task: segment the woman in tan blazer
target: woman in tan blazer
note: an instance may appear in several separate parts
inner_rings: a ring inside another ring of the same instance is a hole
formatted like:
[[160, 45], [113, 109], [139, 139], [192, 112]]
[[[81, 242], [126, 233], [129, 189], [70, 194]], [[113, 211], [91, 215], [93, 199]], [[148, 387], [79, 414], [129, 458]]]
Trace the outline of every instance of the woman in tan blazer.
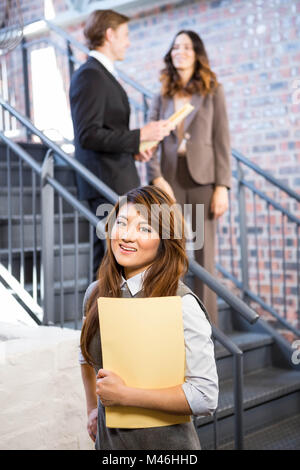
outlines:
[[[212, 274], [214, 274], [215, 254], [216, 220], [228, 209], [228, 192], [231, 180], [231, 169], [230, 165], [231, 155], [229, 129], [223, 87], [217, 81], [216, 76], [210, 68], [208, 59], [203, 42], [195, 32], [183, 30], [177, 33], [168, 52], [164, 58], [165, 65], [160, 78], [162, 85], [161, 93], [154, 97], [150, 111], [150, 120], [166, 119], [188, 102], [195, 108], [160, 144], [147, 164], [148, 181], [168, 192], [183, 208], [184, 204], [190, 204], [192, 228], [193, 232], [199, 233], [203, 220], [198, 220], [196, 209], [197, 204], [204, 204], [204, 241], [203, 248], [195, 250], [195, 260]], [[194, 291], [204, 302], [214, 325], [218, 324], [216, 295], [195, 277]]]

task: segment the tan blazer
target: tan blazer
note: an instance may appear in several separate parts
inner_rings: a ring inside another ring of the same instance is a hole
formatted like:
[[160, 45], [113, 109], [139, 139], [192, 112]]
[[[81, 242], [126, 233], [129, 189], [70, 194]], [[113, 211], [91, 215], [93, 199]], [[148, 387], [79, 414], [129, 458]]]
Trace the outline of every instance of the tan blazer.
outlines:
[[[214, 94], [205, 96], [197, 94], [192, 95], [191, 102], [195, 109], [185, 118], [184, 127], [184, 136], [186, 140], [186, 151], [187, 165], [191, 176], [197, 184], [208, 184], [223, 185], [230, 188], [231, 182], [231, 154], [229, 128], [223, 86], [219, 85]], [[173, 130], [171, 134], [162, 141], [151, 159], [147, 164], [147, 175], [149, 183], [156, 177], [163, 176], [171, 185], [176, 175], [178, 141], [177, 130]], [[174, 98], [162, 97], [159, 93], [152, 100], [149, 116], [150, 120], [168, 119], [174, 112]]]

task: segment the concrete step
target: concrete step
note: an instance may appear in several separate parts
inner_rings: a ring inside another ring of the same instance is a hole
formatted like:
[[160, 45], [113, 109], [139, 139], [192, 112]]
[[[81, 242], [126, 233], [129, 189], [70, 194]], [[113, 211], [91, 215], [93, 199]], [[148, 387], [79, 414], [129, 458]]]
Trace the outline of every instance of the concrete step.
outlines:
[[[21, 211], [21, 206], [23, 209], [23, 213], [30, 216], [33, 212], [33, 205], [32, 188], [24, 187], [21, 193], [20, 188], [12, 187], [11, 190], [11, 198], [10, 202], [11, 206], [11, 211], [12, 215], [20, 215]], [[0, 217], [8, 217], [8, 193], [7, 188], [0, 188]], [[35, 199], [36, 213], [40, 214], [41, 210], [40, 205], [41, 201], [40, 192], [40, 188], [38, 185]], [[54, 209], [55, 213], [59, 213], [59, 197], [57, 193], [55, 193], [54, 198]], [[75, 197], [77, 197], [77, 191], [76, 187], [72, 186], [66, 189]], [[63, 200], [63, 212], [70, 212], [70, 206], [67, 202]]]
[[[42, 163], [46, 154], [49, 148], [43, 144], [39, 143], [28, 142], [16, 142], [22, 149], [29, 153], [32, 158], [36, 161]], [[7, 162], [7, 145], [0, 141], [0, 162]], [[19, 157], [10, 149], [10, 160], [13, 162], [19, 162]]]
[[[245, 432], [251, 432], [264, 426], [269, 426], [278, 422], [279, 420], [300, 412], [300, 376], [299, 372], [295, 370], [272, 367], [267, 367], [244, 375], [244, 414], [243, 419]], [[220, 445], [233, 441], [234, 435], [234, 400], [233, 396], [234, 384], [232, 379], [219, 382], [220, 387], [219, 404], [217, 413], [218, 421], [218, 434], [221, 440]], [[212, 448], [213, 442], [213, 417], [198, 417], [194, 421], [202, 446], [207, 449]]]
[[[63, 227], [64, 243], [70, 244], [75, 242], [74, 217], [74, 213], [70, 214], [63, 214]], [[25, 248], [31, 247], [34, 236], [34, 219], [32, 215], [24, 215], [23, 219], [24, 243]], [[12, 238], [12, 247], [17, 248], [21, 246], [21, 220], [20, 216], [13, 216], [11, 220]], [[78, 233], [79, 243], [83, 243], [89, 241], [89, 224], [84, 217], [80, 216], [78, 218]], [[1, 232], [0, 249], [7, 249], [8, 245], [8, 233], [9, 229], [7, 217], [0, 217], [0, 228]], [[41, 245], [41, 215], [36, 215], [36, 222], [37, 244]], [[54, 214], [54, 227], [55, 243], [59, 245], [59, 216]]]
[[[84, 294], [90, 282], [89, 281], [88, 277], [84, 278], [79, 278], [77, 282], [77, 295], [75, 295], [76, 290], [75, 281], [74, 279], [62, 282], [58, 281], [54, 283], [54, 316], [53, 323], [59, 325], [61, 321], [74, 324], [76, 318], [80, 323], [82, 319], [82, 306]], [[32, 284], [24, 286], [29, 294], [32, 294]], [[38, 291], [40, 294], [40, 284], [38, 284]], [[41, 306], [41, 300], [39, 296], [38, 302]]]
[[[281, 420], [277, 423], [269, 426], [265, 426], [259, 430], [246, 434], [244, 441], [244, 450], [300, 450], [300, 413]], [[218, 450], [234, 450], [234, 442], [232, 441], [227, 444], [221, 445]]]
[[226, 334], [231, 332], [234, 330], [233, 323], [232, 315], [234, 315], [234, 314], [231, 309], [222, 299], [218, 299], [218, 310], [219, 324], [219, 328]]
[[[54, 167], [54, 175], [58, 182], [59, 182], [65, 186], [76, 186], [75, 175], [73, 170], [66, 166], [58, 165]], [[10, 178], [12, 187], [20, 187], [20, 178], [19, 174], [20, 170], [20, 166], [18, 162], [13, 161], [10, 165]], [[32, 169], [24, 162], [22, 170], [22, 178], [24, 187], [32, 187]], [[6, 188], [8, 183], [8, 176], [7, 163], [0, 160], [0, 186]], [[39, 185], [40, 183], [40, 178], [37, 174], [36, 180], [36, 184]]]
[[[270, 335], [261, 333], [261, 334], [249, 332], [235, 331], [225, 333], [229, 339], [233, 341], [243, 352], [243, 363], [244, 373], [249, 373], [256, 370], [258, 365], [261, 368], [270, 366], [272, 363], [272, 348], [274, 341]], [[234, 360], [232, 354], [216, 341], [215, 346], [215, 353], [219, 378], [219, 380], [225, 380], [233, 377], [233, 372]]]
[[[75, 265], [75, 246], [72, 244], [65, 244], [63, 247], [63, 279], [66, 281], [74, 279]], [[89, 267], [90, 243], [82, 243], [78, 245], [78, 265], [79, 277], [85, 278], [89, 276]], [[32, 247], [26, 247], [24, 255], [25, 284], [29, 284], [32, 282], [34, 251]], [[18, 279], [20, 275], [21, 253], [21, 248], [16, 248], [12, 250], [12, 275]], [[54, 245], [54, 281], [61, 281], [60, 270], [60, 245]], [[4, 266], [8, 267], [8, 250], [0, 249], [0, 259]], [[40, 278], [41, 252], [41, 249], [39, 245], [36, 250], [38, 271], [38, 282]]]

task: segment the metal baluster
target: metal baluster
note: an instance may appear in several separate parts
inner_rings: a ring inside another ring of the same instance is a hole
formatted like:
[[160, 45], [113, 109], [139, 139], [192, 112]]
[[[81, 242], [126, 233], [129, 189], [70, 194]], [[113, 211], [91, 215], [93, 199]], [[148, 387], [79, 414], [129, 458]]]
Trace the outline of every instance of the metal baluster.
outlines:
[[298, 328], [300, 328], [300, 225], [298, 224], [297, 223], [296, 229], [297, 249], [297, 293], [298, 311]]
[[281, 225], [282, 231], [283, 255], [283, 281], [284, 293], [283, 291], [284, 297], [284, 317], [286, 320], [287, 316], [286, 296], [286, 264], [285, 249], [285, 245], [284, 222], [284, 215], [282, 212], [281, 217], [282, 222]]
[[92, 224], [90, 222], [89, 227], [89, 285], [93, 280], [93, 232], [94, 228]]
[[256, 264], [257, 284], [257, 291], [259, 298], [260, 296], [260, 289], [259, 270], [259, 264], [258, 260], [259, 256], [258, 245], [257, 226], [256, 206], [256, 195], [253, 191], [253, 196], [254, 216], [255, 233], [255, 237], [256, 257]]
[[149, 109], [147, 101], [146, 96], [147, 95], [143, 94], [143, 113], [144, 123], [146, 123], [148, 119], [148, 107]]
[[231, 261], [231, 273], [233, 277], [234, 275], [234, 264], [233, 257], [234, 259], [233, 244], [233, 240], [232, 236], [233, 224], [231, 223], [232, 219], [232, 204], [230, 194], [228, 195], [229, 203], [229, 215], [228, 213], [229, 222], [228, 227], [230, 239], [230, 243]]
[[138, 108], [135, 105], [135, 114], [136, 128], [140, 128], [140, 125], [139, 112]]
[[12, 273], [12, 202], [11, 171], [11, 158], [10, 149], [7, 145], [6, 154], [7, 152], [7, 176], [8, 198], [8, 231], [7, 235], [8, 239], [8, 270], [11, 275]]
[[54, 174], [54, 160], [52, 154], [52, 150], [48, 150], [42, 166], [41, 181], [41, 215], [42, 237], [42, 256], [41, 287], [41, 297], [44, 313], [43, 324], [47, 325], [51, 325], [55, 323], [55, 301], [54, 278], [54, 190], [47, 182], [47, 176], [53, 178]]
[[63, 329], [64, 323], [64, 284], [63, 251], [63, 216], [62, 218], [63, 212], [62, 197], [60, 196], [58, 197], [59, 209], [59, 242], [60, 264], [60, 325]]
[[217, 234], [218, 250], [218, 257], [220, 265], [222, 265], [222, 255], [221, 246], [221, 242], [220, 237], [221, 239], [220, 232], [220, 223], [218, 219], [217, 224]]
[[73, 50], [72, 50], [70, 41], [68, 40], [66, 41], [67, 45], [67, 50], [68, 60], [69, 76], [70, 80], [71, 80], [74, 70], [74, 69]]
[[32, 207], [33, 229], [33, 256], [32, 287], [33, 291], [32, 294], [33, 298], [37, 303], [37, 224], [36, 217], [37, 213], [36, 206], [36, 175], [33, 169], [32, 171]]
[[75, 236], [75, 329], [79, 328], [78, 327], [78, 316], [79, 312], [78, 307], [79, 304], [78, 299], [78, 212], [76, 209], [74, 212]]
[[[0, 92], [1, 96], [4, 96], [4, 80], [3, 73], [4, 61], [5, 59], [1, 57], [0, 60]], [[5, 131], [4, 120], [4, 110], [1, 106], [0, 115], [0, 129], [1, 131]]]
[[238, 184], [238, 193], [239, 215], [240, 235], [241, 257], [242, 278], [243, 294], [243, 300], [246, 301], [247, 299], [246, 293], [249, 288], [249, 278], [248, 255], [247, 225], [246, 208], [246, 201], [245, 188], [243, 184], [243, 180], [244, 174], [240, 162], [237, 162]]
[[214, 440], [214, 450], [218, 450], [219, 444], [219, 440], [218, 425], [217, 408], [213, 414], [213, 422]]
[[24, 168], [23, 164], [23, 160], [19, 157], [19, 199], [20, 221], [20, 274], [20, 283], [24, 289], [25, 280], [24, 269], [24, 219], [23, 196], [23, 168]]
[[235, 414], [234, 418], [235, 424], [235, 449], [243, 450], [244, 446], [243, 425], [243, 353], [239, 354], [234, 354], [234, 406]]
[[268, 221], [268, 242], [269, 250], [270, 270], [270, 287], [271, 305], [273, 308], [274, 304], [273, 285], [273, 271], [272, 266], [273, 268], [272, 257], [271, 237], [271, 231], [270, 212], [270, 204], [268, 201], [267, 205]]
[[[30, 111], [30, 107], [29, 86], [29, 81], [28, 60], [28, 55], [26, 39], [24, 37], [21, 42], [22, 54], [23, 68], [22, 66], [23, 74], [24, 88], [25, 110], [26, 117], [31, 118]], [[27, 141], [31, 141], [32, 134], [26, 127]]]

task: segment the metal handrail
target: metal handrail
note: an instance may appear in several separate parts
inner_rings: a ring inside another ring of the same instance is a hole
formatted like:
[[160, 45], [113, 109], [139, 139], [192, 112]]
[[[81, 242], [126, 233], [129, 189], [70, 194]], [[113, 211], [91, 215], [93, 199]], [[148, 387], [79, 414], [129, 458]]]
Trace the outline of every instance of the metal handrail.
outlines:
[[192, 258], [189, 262], [189, 269], [200, 279], [209, 287], [220, 297], [237, 312], [247, 320], [250, 324], [254, 324], [259, 318], [259, 315], [252, 309], [243, 301], [235, 295], [219, 281], [216, 279], [198, 263], [194, 260]]
[[[279, 315], [276, 311], [265, 302], [252, 292], [248, 288], [244, 292], [248, 298], [262, 306], [266, 311], [276, 318], [276, 320], [282, 324], [282, 326], [288, 329], [297, 336], [300, 337], [300, 330], [294, 327], [286, 320]], [[240, 281], [234, 276], [229, 273], [218, 263], [216, 263], [216, 266], [219, 271], [232, 282], [233, 282], [238, 289], [243, 290], [243, 286], [241, 281]]]
[[[277, 210], [278, 210], [289, 218], [291, 222], [298, 224], [300, 224], [300, 218], [299, 218], [295, 216], [281, 205], [267, 196], [261, 191], [258, 189], [252, 184], [243, 179], [240, 179], [239, 182], [256, 194], [262, 199], [266, 202], [267, 202], [271, 205]], [[281, 187], [280, 189], [284, 191]]]
[[[226, 348], [234, 357], [234, 389], [235, 429], [235, 449], [243, 449], [243, 352], [221, 331], [212, 324], [212, 337]], [[44, 177], [45, 182], [54, 188], [56, 192], [76, 210], [80, 212], [87, 220], [103, 234], [105, 233], [105, 225], [99, 221], [97, 217], [79, 201], [59, 182], [47, 174]], [[229, 292], [223, 292], [227, 290], [217, 281], [213, 282], [213, 278], [209, 276], [209, 285], [214, 288], [222, 296], [233, 306], [239, 306], [243, 315], [249, 322], [253, 323], [258, 317], [247, 305], [243, 305], [243, 302], [238, 299], [234, 299], [234, 295]], [[15, 153], [36, 173], [41, 177], [43, 172], [43, 165], [39, 165], [20, 145], [12, 141], [0, 131], [0, 139]], [[205, 276], [205, 270], [193, 262], [193, 269], [197, 271], [197, 268], [200, 268], [201, 275]]]
[[[73, 206], [73, 208], [79, 210], [86, 218], [86, 219], [96, 227], [99, 223], [99, 219], [90, 211], [76, 198], [67, 190], [65, 189], [63, 185], [46, 174], [45, 178], [46, 182], [52, 186], [65, 200]], [[14, 142], [6, 136], [0, 131], [0, 139], [30, 167], [37, 174], [40, 176], [42, 175], [42, 166], [37, 163], [20, 145]]]
[[[58, 145], [57, 145], [34, 126], [29, 119], [20, 114], [0, 97], [0, 104], [25, 126], [31, 132], [37, 135], [41, 140], [67, 163], [79, 174], [90, 183], [113, 204], [118, 200], [118, 195], [76, 160], [63, 152]], [[254, 323], [259, 317], [248, 305], [234, 295], [197, 263], [191, 259], [190, 264], [191, 270], [204, 282], [208, 284], [217, 294], [231, 306], [250, 323]], [[7, 144], [8, 140], [1, 133], [0, 135]], [[17, 144], [14, 145], [16, 149]]]
[[[232, 149], [232, 156], [237, 160], [241, 162], [262, 176], [271, 183], [276, 186], [290, 196], [300, 202], [300, 195], [276, 178], [245, 157], [239, 152], [235, 149]], [[71, 44], [83, 52], [87, 54], [89, 53], [89, 49], [64, 30], [56, 25], [52, 22], [43, 18], [39, 18], [34, 21], [40, 21], [42, 20], [48, 25], [49, 29], [53, 30]], [[118, 73], [123, 80], [148, 98], [152, 100], [154, 93], [150, 91], [128, 76], [125, 73], [118, 69]]]
[[291, 197], [295, 199], [299, 202], [300, 202], [300, 194], [294, 191], [286, 185], [266, 171], [261, 168], [257, 165], [249, 160], [236, 150], [232, 148], [232, 154], [234, 158], [253, 170], [258, 174], [262, 176], [268, 181], [283, 191]]
[[115, 192], [110, 189], [105, 183], [100, 180], [92, 173], [88, 170], [79, 162], [75, 159], [66, 154], [59, 146], [45, 135], [45, 134], [35, 127], [29, 119], [22, 115], [11, 106], [4, 100], [0, 97], [0, 105], [4, 108], [11, 114], [21, 123], [26, 127], [26, 129], [40, 138], [42, 142], [50, 148], [79, 174], [90, 184], [109, 200], [113, 204], [117, 203], [118, 197]]
[[[219, 330], [212, 325], [212, 331], [213, 337], [223, 345], [234, 357], [234, 365], [235, 369], [234, 376], [235, 424], [235, 438], [236, 448], [243, 448], [243, 373], [243, 354], [241, 350]], [[29, 131], [38, 135], [41, 140], [67, 163], [110, 201], [114, 204], [117, 199], [117, 195], [78, 162], [67, 155], [52, 141], [45, 136], [42, 132], [35, 128], [29, 120], [18, 113], [0, 98], [0, 104], [19, 120]], [[194, 261], [190, 260], [190, 270], [230, 305], [234, 311], [241, 315], [251, 324], [255, 322], [259, 317], [247, 304], [232, 293], [198, 264]], [[94, 227], [100, 222], [96, 217], [61, 185], [53, 178], [46, 174], [46, 181], [66, 200], [77, 210], [82, 213]], [[232, 150], [232, 154], [235, 159], [252, 169], [299, 202], [300, 196], [275, 178], [244, 157], [235, 150]], [[147, 106], [146, 98], [151, 99], [154, 95], [136, 82], [130, 78], [120, 70], [117, 71], [122, 80], [132, 86], [142, 94], [144, 98], [143, 106], [133, 100], [132, 103], [137, 109], [144, 110], [144, 117]], [[60, 36], [64, 37], [67, 42], [80, 50], [84, 53], [88, 54], [88, 49], [60, 28], [48, 21], [46, 21], [50, 29], [57, 32]], [[69, 56], [69, 60], [73, 63], [79, 63], [74, 57]], [[248, 185], [250, 184], [240, 178], [240, 183]], [[25, 155], [23, 149], [19, 148], [23, 155]], [[66, 53], [60, 48], [60, 52]]]
[[[212, 335], [218, 341], [233, 355], [234, 361], [234, 392], [235, 420], [235, 447], [238, 449], [243, 449], [243, 352], [228, 338], [214, 326], [212, 328]], [[4, 101], [0, 100], [0, 104], [13, 115], [25, 126], [27, 130], [38, 136], [41, 140], [44, 143], [58, 155], [78, 173], [103, 194], [113, 203], [116, 203], [117, 195], [96, 178], [81, 165], [62, 151], [62, 150], [41, 132], [26, 118], [18, 113]], [[208, 283], [217, 294], [233, 307], [237, 308], [237, 312], [243, 316], [249, 323], [253, 323], [260, 317], [244, 303], [237, 298], [218, 281], [212, 278], [201, 266], [197, 266], [197, 263], [191, 261], [191, 268], [194, 269], [196, 275], [205, 282], [208, 274]], [[98, 226], [99, 222], [97, 218], [88, 210], [61, 185], [55, 179], [46, 174], [45, 181], [50, 185], [66, 200], [70, 203], [72, 207], [80, 212], [94, 226]], [[132, 80], [119, 70], [119, 76], [127, 83], [135, 88], [142, 93], [144, 98], [143, 105], [147, 107], [146, 98], [150, 98], [154, 95]], [[78, 43], [79, 49], [86, 53], [89, 51], [82, 45]], [[143, 108], [132, 99], [132, 104], [137, 108], [141, 109]], [[72, 37], [64, 38], [74, 45], [74, 41]], [[26, 152], [19, 148], [20, 152], [16, 152], [24, 157]], [[56, 31], [63, 35], [61, 29], [56, 27]], [[16, 144], [11, 143], [11, 148], [16, 149]], [[26, 159], [28, 164], [36, 163]], [[103, 232], [103, 226], [98, 228]], [[201, 269], [199, 274], [197, 267]], [[144, 116], [146, 115], [145, 108], [144, 110]]]
[[[283, 191], [295, 200], [300, 202], [300, 195], [283, 183], [274, 177], [266, 171], [262, 169], [242, 155], [236, 150], [232, 148], [232, 155], [236, 160], [238, 165], [242, 163], [263, 177], [269, 182], [279, 189]], [[139, 104], [134, 100], [130, 100], [132, 106], [134, 107], [135, 111], [142, 111], [145, 119], [147, 118], [148, 106], [147, 99], [151, 99], [154, 94], [130, 78], [120, 70], [118, 72], [121, 78], [127, 83], [132, 86], [143, 95], [143, 103]], [[300, 220], [297, 218], [283, 207], [264, 194], [240, 176], [236, 179], [238, 179], [239, 184], [251, 190], [253, 194], [257, 195], [289, 218], [289, 220], [297, 224], [298, 228], [300, 227]], [[74, 59], [70, 45], [75, 47], [88, 55], [89, 50], [70, 35], [50, 21], [46, 21], [49, 28], [64, 38], [68, 46], [68, 50], [71, 50], [71, 55], [69, 55], [69, 61]], [[247, 263], [242, 262], [243, 266], [243, 291], [245, 296], [249, 290], [245, 287], [247, 283], [246, 267]], [[264, 309], [266, 305], [258, 296], [251, 292], [252, 296], [247, 297], [254, 299], [255, 297], [260, 301], [258, 302]], [[267, 310], [275, 316], [280, 318], [272, 308], [267, 308]], [[289, 323], [284, 320], [280, 320], [282, 324], [289, 325]], [[299, 315], [300, 317], [300, 300], [298, 296]], [[294, 332], [295, 330], [290, 324], [289, 328]], [[229, 278], [227, 271], [223, 274]], [[245, 244], [245, 236], [241, 243]], [[300, 281], [300, 273], [298, 270], [298, 278]], [[246, 222], [245, 217], [242, 221]], [[245, 248], [244, 244], [241, 248]]]
[[[235, 425], [234, 428], [234, 434], [235, 450], [243, 450], [244, 446], [243, 414], [244, 407], [243, 402], [243, 351], [219, 329], [212, 325], [212, 333], [213, 337], [229, 351], [232, 355], [234, 359], [233, 365], [234, 369], [233, 373], [234, 381], [234, 411], [235, 409], [234, 420]], [[215, 438], [215, 450], [218, 447], [217, 438]]]

